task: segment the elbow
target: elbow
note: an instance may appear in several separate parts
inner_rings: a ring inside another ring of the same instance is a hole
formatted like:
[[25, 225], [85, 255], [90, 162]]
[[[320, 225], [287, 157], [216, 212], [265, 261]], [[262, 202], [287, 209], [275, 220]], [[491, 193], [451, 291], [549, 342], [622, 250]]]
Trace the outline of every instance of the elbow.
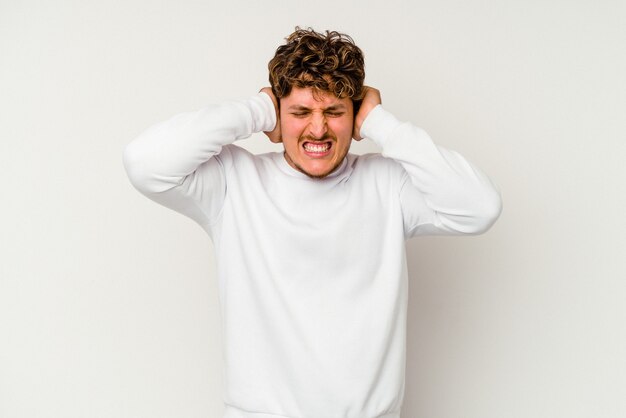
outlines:
[[150, 184], [148, 172], [146, 169], [146, 165], [145, 160], [137, 148], [135, 143], [131, 142], [124, 149], [122, 157], [122, 162], [128, 178], [131, 184], [139, 191], [143, 193], [150, 193], [151, 191], [149, 185]]
[[140, 165], [140, 159], [138, 159], [134, 149], [133, 142], [127, 144], [123, 152], [122, 159], [122, 163], [125, 170], [128, 178], [131, 183], [135, 186], [139, 181], [140, 177], [138, 168]]
[[144, 147], [135, 140], [127, 145], [123, 151], [122, 162], [129, 180], [133, 187], [143, 194], [148, 195], [164, 192], [181, 184], [185, 177], [168, 174], [168, 170], [164, 169], [161, 159], [152, 149]]
[[477, 235], [485, 233], [493, 226], [500, 216], [503, 208], [502, 199], [500, 193], [493, 188], [491, 192], [480, 198], [480, 205], [478, 205], [475, 217], [474, 227], [470, 234]]

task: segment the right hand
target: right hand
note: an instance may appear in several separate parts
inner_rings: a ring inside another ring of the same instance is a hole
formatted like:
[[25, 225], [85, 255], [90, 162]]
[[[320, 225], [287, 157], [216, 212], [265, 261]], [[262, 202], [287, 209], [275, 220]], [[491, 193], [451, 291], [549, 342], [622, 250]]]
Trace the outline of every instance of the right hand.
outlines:
[[354, 127], [353, 138], [358, 141], [362, 139], [360, 132], [362, 126], [369, 113], [373, 108], [382, 103], [381, 95], [379, 90], [375, 88], [367, 86], [364, 86], [365, 93], [359, 110], [355, 118]]
[[282, 142], [282, 138], [280, 128], [280, 118], [277, 99], [273, 93], [270, 87], [264, 87], [259, 91], [265, 93], [269, 95], [272, 100], [276, 114], [276, 123], [275, 128], [269, 132], [264, 130], [264, 134], [269, 138], [271, 142], [278, 143]]

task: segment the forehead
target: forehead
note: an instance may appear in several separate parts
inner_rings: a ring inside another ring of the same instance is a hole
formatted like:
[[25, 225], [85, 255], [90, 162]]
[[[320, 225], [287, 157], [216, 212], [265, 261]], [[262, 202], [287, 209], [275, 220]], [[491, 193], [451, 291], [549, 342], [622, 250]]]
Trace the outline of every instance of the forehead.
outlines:
[[332, 93], [320, 91], [314, 92], [312, 88], [308, 87], [304, 88], [297, 87], [293, 87], [289, 95], [281, 98], [281, 105], [285, 107], [296, 106], [311, 108], [325, 108], [338, 106], [342, 105], [348, 107], [352, 107], [352, 102], [350, 98], [339, 98]]

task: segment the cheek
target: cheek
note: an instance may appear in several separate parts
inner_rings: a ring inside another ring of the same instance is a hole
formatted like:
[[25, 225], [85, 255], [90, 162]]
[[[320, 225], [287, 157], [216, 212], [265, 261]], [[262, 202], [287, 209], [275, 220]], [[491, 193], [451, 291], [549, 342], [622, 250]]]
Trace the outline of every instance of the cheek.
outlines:
[[283, 145], [287, 151], [292, 153], [295, 152], [298, 147], [299, 142], [303, 129], [299, 124], [292, 121], [283, 121], [281, 118], [281, 134], [283, 142]]
[[331, 125], [330, 125], [333, 131], [338, 138], [339, 139], [349, 141], [352, 139], [353, 127], [353, 123], [352, 119], [337, 121]]
[[295, 121], [289, 120], [283, 121], [281, 118], [281, 134], [286, 137], [300, 137], [306, 125], [299, 121]]

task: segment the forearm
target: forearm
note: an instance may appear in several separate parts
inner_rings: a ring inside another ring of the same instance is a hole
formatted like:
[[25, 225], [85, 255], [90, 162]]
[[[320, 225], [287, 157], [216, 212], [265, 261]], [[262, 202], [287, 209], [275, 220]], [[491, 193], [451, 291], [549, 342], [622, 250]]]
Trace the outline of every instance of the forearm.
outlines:
[[493, 224], [500, 214], [502, 205], [500, 195], [487, 176], [458, 153], [436, 145], [425, 131], [409, 123], [402, 123], [379, 105], [372, 110], [363, 124], [361, 131], [365, 137], [371, 138], [381, 147], [383, 156], [393, 159], [401, 164], [405, 170], [414, 189], [421, 194], [426, 205], [433, 211], [432, 222], [436, 228], [443, 232], [456, 233], [480, 233], [485, 231]]
[[245, 100], [235, 101], [209, 106], [193, 112], [182, 113], [149, 128], [125, 147], [123, 161], [131, 183], [144, 193], [159, 193], [179, 185], [187, 175], [193, 172], [202, 164], [219, 153], [224, 145], [247, 137], [256, 132], [272, 130], [276, 122], [275, 111], [270, 98], [265, 93], [260, 93]]

